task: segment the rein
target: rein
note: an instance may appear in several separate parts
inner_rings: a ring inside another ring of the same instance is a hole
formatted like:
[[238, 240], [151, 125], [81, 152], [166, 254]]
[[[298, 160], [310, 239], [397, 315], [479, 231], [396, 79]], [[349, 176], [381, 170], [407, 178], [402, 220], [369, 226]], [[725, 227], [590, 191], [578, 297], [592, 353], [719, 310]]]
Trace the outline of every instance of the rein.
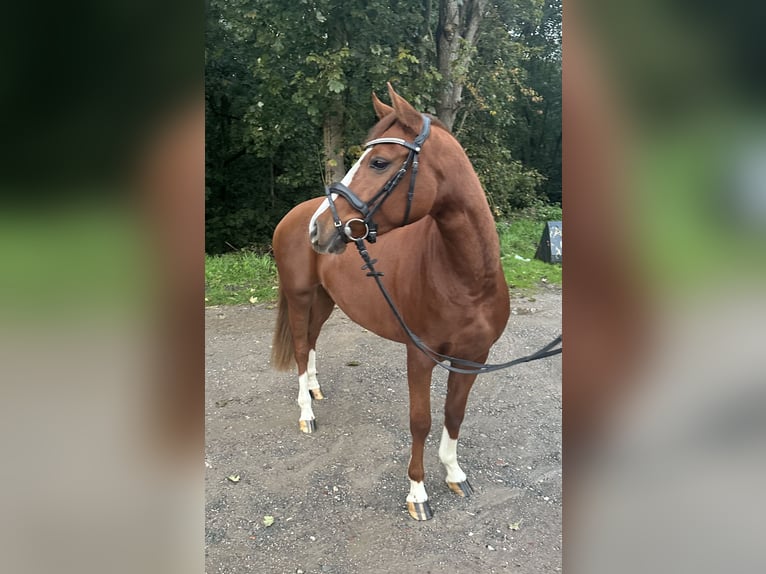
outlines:
[[[458, 358], [439, 353], [429, 347], [407, 326], [389, 294], [382, 283], [380, 278], [384, 273], [375, 270], [374, 265], [378, 260], [371, 259], [362, 239], [358, 239], [354, 241], [360, 254], [365, 263], [361, 269], [368, 270], [367, 276], [374, 278], [382, 294], [400, 325], [415, 346], [437, 365], [449, 371], [464, 374], [483, 374], [511, 367], [519, 364], [553, 356], [562, 353], [562, 347], [554, 348], [562, 343], [562, 335], [557, 336], [553, 341], [534, 353], [500, 364], [485, 364]], [[455, 367], [452, 363], [462, 364], [470, 368], [463, 368]], [[451, 364], [445, 364], [441, 361], [449, 361]]]
[[[363, 146], [367, 149], [375, 145], [387, 143], [401, 145], [409, 150], [408, 156], [400, 168], [368, 202], [363, 201], [350, 189], [341, 182], [332, 183], [325, 191], [336, 229], [346, 243], [354, 242], [364, 262], [361, 270], [369, 270], [367, 276], [373, 277], [399, 324], [415, 346], [437, 365], [449, 371], [464, 374], [482, 374], [562, 353], [562, 348], [555, 348], [563, 342], [561, 335], [544, 347], [532, 354], [501, 364], [491, 364], [479, 363], [438, 353], [429, 347], [416, 335], [407, 326], [380, 278], [384, 274], [375, 270], [374, 265], [378, 260], [372, 260], [364, 245], [365, 238], [369, 243], [375, 243], [377, 236], [377, 226], [371, 218], [391, 194], [411, 166], [412, 171], [402, 227], [408, 223], [418, 166], [418, 155], [423, 144], [430, 134], [430, 117], [423, 115], [423, 128], [412, 143], [399, 138], [379, 138], [368, 142]], [[353, 218], [343, 224], [338, 214], [334, 201], [333, 193], [343, 197], [357, 211], [362, 215], [363, 219]], [[364, 224], [364, 232], [360, 235], [355, 235], [351, 227], [355, 223]], [[453, 363], [457, 363], [467, 368], [454, 367]], [[443, 364], [447, 360], [451, 364]]]

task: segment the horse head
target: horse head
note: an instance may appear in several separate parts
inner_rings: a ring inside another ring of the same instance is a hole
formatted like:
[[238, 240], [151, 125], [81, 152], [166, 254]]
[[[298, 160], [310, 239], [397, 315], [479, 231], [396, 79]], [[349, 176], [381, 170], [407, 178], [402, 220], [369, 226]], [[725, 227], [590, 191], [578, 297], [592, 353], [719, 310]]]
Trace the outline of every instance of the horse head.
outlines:
[[[433, 160], [420, 161], [421, 150], [434, 146], [430, 138], [431, 118], [419, 113], [388, 84], [388, 90], [393, 105], [389, 106], [380, 101], [373, 92], [372, 101], [379, 121], [370, 132], [371, 140], [365, 144], [365, 151], [340, 182], [333, 184], [326, 189], [327, 197], [312, 217], [309, 227], [309, 237], [313, 248], [320, 253], [340, 254], [344, 251], [348, 242], [362, 240], [374, 242], [377, 236], [420, 219], [430, 212], [436, 196], [437, 178]], [[431, 151], [434, 158], [439, 155]]]

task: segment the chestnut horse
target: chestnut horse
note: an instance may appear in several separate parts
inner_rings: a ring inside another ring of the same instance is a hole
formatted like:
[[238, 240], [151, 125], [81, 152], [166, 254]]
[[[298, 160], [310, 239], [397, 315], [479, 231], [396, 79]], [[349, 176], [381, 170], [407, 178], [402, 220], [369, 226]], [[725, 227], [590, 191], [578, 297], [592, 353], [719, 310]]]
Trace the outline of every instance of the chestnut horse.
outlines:
[[[272, 243], [280, 279], [278, 316], [272, 351], [272, 367], [285, 371], [297, 363], [299, 386], [300, 430], [311, 433], [316, 429], [311, 400], [323, 398], [316, 375], [316, 342], [322, 326], [337, 304], [353, 321], [380, 336], [406, 344], [412, 442], [408, 473], [411, 484], [406, 500], [410, 516], [422, 521], [432, 517], [424, 484], [423, 447], [431, 428], [430, 391], [434, 361], [415, 346], [389, 308], [374, 281], [364, 276], [356, 249], [346, 249], [348, 240], [368, 239], [370, 256], [378, 258], [386, 277], [381, 278], [407, 326], [432, 350], [483, 364], [492, 345], [501, 336], [509, 316], [509, 293], [500, 262], [499, 240], [485, 194], [466, 154], [456, 140], [437, 119], [422, 115], [388, 85], [393, 108], [383, 103], [373, 94], [373, 105], [379, 120], [371, 131], [366, 150], [342, 181], [331, 186], [326, 197], [307, 201], [292, 209], [277, 226]], [[457, 443], [467, 399], [477, 374], [450, 372], [439, 456], [446, 469], [446, 483], [460, 497], [472, 494], [466, 475], [457, 462]]]

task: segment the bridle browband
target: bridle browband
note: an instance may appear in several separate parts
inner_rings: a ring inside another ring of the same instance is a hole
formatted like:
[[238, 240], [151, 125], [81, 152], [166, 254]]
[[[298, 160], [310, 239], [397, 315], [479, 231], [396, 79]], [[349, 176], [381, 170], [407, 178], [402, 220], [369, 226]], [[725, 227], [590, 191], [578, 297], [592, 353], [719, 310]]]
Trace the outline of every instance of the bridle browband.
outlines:
[[[361, 199], [349, 188], [341, 182], [336, 182], [327, 187], [325, 191], [335, 226], [344, 242], [363, 240], [374, 243], [377, 237], [377, 226], [372, 219], [374, 215], [392, 193], [411, 166], [412, 171], [403, 221], [401, 226], [405, 226], [409, 221], [411, 206], [414, 195], [416, 177], [418, 170], [418, 156], [425, 141], [429, 137], [431, 120], [428, 116], [422, 114], [423, 124], [420, 132], [413, 142], [398, 138], [379, 138], [371, 140], [364, 145], [365, 150], [379, 144], [396, 144], [404, 147], [409, 150], [407, 157], [400, 168], [369, 201], [365, 202]], [[357, 218], [349, 219], [344, 226], [339, 216], [334, 201], [333, 194], [343, 197], [352, 207], [362, 215], [362, 219]], [[363, 223], [364, 231], [360, 236], [355, 236], [351, 227], [351, 223]]]
[[[408, 224], [418, 166], [418, 155], [424, 142], [429, 137], [431, 120], [428, 116], [422, 115], [424, 123], [419, 134], [412, 143], [399, 138], [379, 138], [367, 142], [363, 148], [367, 149], [379, 144], [396, 144], [407, 148], [410, 152], [401, 167], [369, 201], [365, 202], [343, 183], [337, 182], [326, 187], [325, 191], [336, 229], [346, 243], [354, 242], [364, 262], [361, 270], [368, 270], [367, 276], [373, 277], [398, 322], [408, 337], [416, 347], [437, 365], [451, 372], [467, 374], [483, 374], [562, 353], [562, 336], [560, 335], [549, 344], [532, 354], [501, 364], [491, 364], [479, 363], [439, 353], [429, 347], [415, 334], [410, 330], [380, 279], [383, 273], [375, 270], [374, 265], [377, 261], [371, 258], [363, 242], [375, 243], [377, 236], [377, 227], [371, 218], [392, 193], [411, 165], [412, 171], [402, 227]], [[357, 211], [362, 215], [363, 219], [354, 218], [347, 221], [345, 225], [341, 221], [334, 203], [333, 193], [342, 197]], [[351, 223], [361, 223], [365, 226], [363, 235], [354, 236]], [[457, 368], [456, 363], [462, 366]]]

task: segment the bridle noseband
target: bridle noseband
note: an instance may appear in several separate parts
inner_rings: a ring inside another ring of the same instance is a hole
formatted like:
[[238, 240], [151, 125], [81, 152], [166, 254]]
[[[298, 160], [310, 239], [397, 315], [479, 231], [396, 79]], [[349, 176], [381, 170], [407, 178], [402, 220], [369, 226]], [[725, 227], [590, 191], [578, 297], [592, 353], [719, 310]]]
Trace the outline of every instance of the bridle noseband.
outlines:
[[[404, 147], [409, 150], [408, 156], [400, 168], [369, 201], [365, 202], [361, 199], [349, 188], [341, 182], [336, 182], [327, 187], [325, 191], [336, 229], [346, 243], [366, 240], [370, 243], [375, 243], [377, 236], [377, 226], [373, 220], [374, 214], [391, 194], [411, 166], [412, 170], [405, 211], [402, 226], [408, 224], [414, 192], [415, 182], [418, 170], [418, 155], [424, 142], [429, 137], [431, 120], [428, 116], [422, 114], [423, 124], [420, 132], [412, 143], [399, 138], [380, 138], [369, 141], [363, 147], [367, 149], [379, 144], [396, 144]], [[344, 225], [339, 216], [334, 201], [333, 194], [343, 197], [353, 208], [361, 214], [362, 218], [353, 218], [347, 221]], [[365, 227], [362, 235], [355, 235], [352, 226], [361, 224]]]

